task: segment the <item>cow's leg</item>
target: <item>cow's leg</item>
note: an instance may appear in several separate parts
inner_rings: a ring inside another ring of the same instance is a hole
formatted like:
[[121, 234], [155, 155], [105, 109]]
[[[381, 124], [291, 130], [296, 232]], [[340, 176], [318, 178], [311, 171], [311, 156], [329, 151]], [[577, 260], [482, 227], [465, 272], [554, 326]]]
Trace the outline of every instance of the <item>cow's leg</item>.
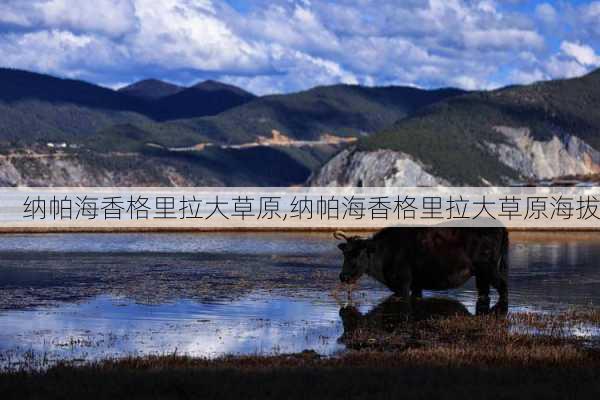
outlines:
[[491, 280], [491, 284], [497, 291], [499, 295], [499, 302], [508, 302], [508, 287], [506, 274], [502, 273], [504, 272], [495, 270]]
[[478, 294], [478, 299], [489, 299], [489, 296], [491, 280], [489, 269], [487, 266], [478, 266], [476, 269], [477, 273], [476, 274], [476, 283]]
[[410, 290], [411, 290], [411, 297], [414, 298], [422, 298], [422, 287], [419, 285], [413, 280]]
[[399, 287], [395, 288], [394, 292], [396, 296], [406, 299], [410, 298], [410, 289], [411, 285], [410, 281], [406, 282], [403, 282]]
[[485, 314], [489, 312], [490, 302], [489, 294], [490, 290], [490, 284], [491, 282], [489, 270], [486, 266], [477, 266], [476, 271], [476, 284], [478, 293], [478, 297], [476, 305], [476, 314]]
[[399, 278], [395, 290], [396, 297], [397, 296], [407, 299], [411, 296], [410, 295], [412, 284], [412, 274], [410, 269], [406, 268], [399, 274]]
[[505, 231], [505, 235], [503, 238], [502, 247], [499, 261], [492, 270], [492, 275], [491, 284], [497, 291], [499, 295], [498, 305], [500, 309], [507, 309], [508, 305], [508, 237]]
[[402, 262], [405, 261], [401, 258], [395, 260], [394, 264], [389, 264], [388, 272], [384, 271], [384, 275], [388, 281], [388, 287], [392, 288], [396, 296], [408, 299], [410, 296], [413, 280], [412, 267]]
[[494, 276], [493, 280], [491, 282], [492, 286], [496, 289], [499, 295], [500, 299], [506, 300], [508, 296], [508, 286], [506, 281], [503, 277], [499, 276]]

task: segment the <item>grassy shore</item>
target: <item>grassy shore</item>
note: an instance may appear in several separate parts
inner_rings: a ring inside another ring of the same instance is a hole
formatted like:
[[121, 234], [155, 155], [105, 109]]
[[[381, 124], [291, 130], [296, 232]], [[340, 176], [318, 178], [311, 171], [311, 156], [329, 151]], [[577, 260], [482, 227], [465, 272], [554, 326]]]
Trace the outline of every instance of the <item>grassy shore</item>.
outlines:
[[87, 399], [145, 398], [261, 399], [370, 398], [418, 399], [425, 398], [445, 399], [538, 398], [543, 399], [596, 398], [600, 391], [600, 350], [591, 342], [568, 333], [573, 326], [599, 326], [600, 316], [598, 312], [582, 312], [551, 316], [523, 314], [475, 317], [460, 316], [409, 322], [391, 327], [389, 318], [365, 319], [346, 332], [343, 341], [351, 350], [337, 357], [321, 357], [310, 351], [291, 355], [226, 357], [210, 360], [173, 355], [169, 356], [110, 360], [82, 366], [56, 365], [44, 371], [13, 371], [0, 374], [0, 399]]

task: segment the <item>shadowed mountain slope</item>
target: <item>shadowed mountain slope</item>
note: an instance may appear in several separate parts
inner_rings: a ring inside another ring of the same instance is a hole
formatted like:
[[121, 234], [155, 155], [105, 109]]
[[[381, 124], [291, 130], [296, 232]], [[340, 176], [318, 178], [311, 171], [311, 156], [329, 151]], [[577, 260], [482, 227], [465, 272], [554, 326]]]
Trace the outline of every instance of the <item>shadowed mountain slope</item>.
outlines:
[[[600, 170], [600, 70], [579, 78], [541, 82], [523, 86], [512, 86], [488, 92], [476, 92], [453, 98], [422, 108], [413, 115], [361, 141], [354, 147], [337, 156], [335, 169], [326, 165], [321, 173], [314, 178], [314, 184], [352, 184], [352, 174], [342, 170], [349, 164], [360, 165], [361, 170], [368, 170], [369, 166], [359, 161], [370, 159], [371, 155], [388, 156], [392, 165], [368, 176], [364, 172], [360, 181], [364, 184], [406, 184], [408, 176], [414, 177], [418, 174], [431, 184], [431, 176], [438, 182], [473, 185], [500, 184], [531, 179], [548, 179], [565, 175], [590, 174]], [[419, 180], [408, 179], [411, 184], [419, 184]], [[397, 165], [410, 165], [410, 167], [398, 169]]]
[[257, 135], [270, 136], [272, 131], [276, 130], [295, 139], [314, 140], [326, 133], [342, 136], [363, 136], [378, 131], [422, 107], [449, 97], [465, 93], [456, 89], [425, 90], [406, 87], [368, 87], [345, 85], [335, 85], [314, 88], [310, 90], [291, 94], [264, 96], [239, 107], [236, 107], [212, 117], [191, 119], [174, 122], [220, 141], [243, 142]]
[[[0, 180], [5, 185], [187, 185], [196, 184], [229, 185], [286, 185], [303, 183], [308, 176], [344, 145], [344, 141], [326, 135], [362, 137], [371, 134], [427, 105], [465, 93], [454, 89], [426, 90], [404, 87], [367, 87], [343, 85], [320, 87], [298, 93], [257, 97], [236, 87], [208, 80], [187, 89], [156, 80], [145, 80], [116, 91], [80, 81], [58, 78], [19, 70], [0, 69], [0, 148], [3, 153], [0, 159]], [[277, 140], [269, 142], [261, 137], [270, 137], [278, 130]], [[218, 115], [196, 117], [221, 111]]]
[[147, 100], [154, 100], [179, 93], [186, 88], [156, 79], [146, 79], [118, 89], [118, 92]]
[[256, 96], [237, 87], [214, 81], [205, 81], [188, 88], [186, 88], [172, 95], [160, 98], [153, 104], [154, 110], [153, 114], [157, 120], [168, 120], [190, 118], [213, 115], [217, 114], [232, 108], [246, 103], [254, 99]]

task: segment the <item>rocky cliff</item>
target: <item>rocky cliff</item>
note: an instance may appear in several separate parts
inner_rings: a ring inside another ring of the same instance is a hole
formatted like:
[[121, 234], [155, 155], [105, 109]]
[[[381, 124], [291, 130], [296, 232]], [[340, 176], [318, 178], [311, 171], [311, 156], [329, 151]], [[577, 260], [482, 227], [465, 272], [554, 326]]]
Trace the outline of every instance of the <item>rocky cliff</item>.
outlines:
[[542, 82], [524, 86], [514, 86], [492, 91], [475, 92], [451, 98], [427, 107], [370, 137], [363, 138], [350, 148], [338, 154], [323, 167], [309, 182], [313, 185], [342, 185], [406, 186], [443, 184], [480, 186], [503, 185], [575, 175], [581, 176], [600, 173], [600, 69], [580, 78]]
[[447, 181], [432, 175], [426, 171], [424, 166], [404, 153], [388, 150], [380, 150], [372, 152], [360, 151], [353, 148], [343, 150], [334, 157], [316, 174], [310, 180], [310, 186], [341, 186], [364, 187], [399, 186], [424, 186], [447, 185]]
[[[493, 129], [502, 137], [496, 142], [486, 142], [485, 145], [490, 152], [490, 158], [494, 158], [515, 172], [517, 177], [508, 174], [502, 182], [492, 182], [485, 176], [480, 176], [479, 185], [508, 184], [578, 175], [588, 175], [600, 173], [600, 152], [578, 137], [567, 133], [550, 135], [550, 138], [536, 140], [531, 134], [531, 130], [526, 127], [516, 127], [498, 126]], [[309, 184], [313, 186], [402, 186], [406, 187], [446, 185], [466, 185], [470, 183], [454, 179], [437, 176], [433, 168], [422, 161], [400, 151], [384, 150], [367, 151], [352, 147], [342, 151], [335, 156], [310, 178]], [[473, 165], [473, 169], [477, 170], [477, 165]]]

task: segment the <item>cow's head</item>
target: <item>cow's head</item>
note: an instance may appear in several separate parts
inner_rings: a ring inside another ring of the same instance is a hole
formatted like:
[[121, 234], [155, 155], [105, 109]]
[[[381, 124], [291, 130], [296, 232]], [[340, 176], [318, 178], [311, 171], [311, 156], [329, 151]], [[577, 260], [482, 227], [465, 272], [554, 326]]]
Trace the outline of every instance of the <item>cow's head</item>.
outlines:
[[368, 238], [362, 238], [358, 236], [352, 236], [350, 237], [340, 231], [336, 231], [334, 234], [334, 238], [341, 240], [345, 240], [345, 242], [338, 244], [338, 248], [343, 252], [344, 258], [342, 270], [339, 276], [341, 281], [344, 283], [353, 283], [358, 280], [367, 269], [369, 265], [369, 254], [374, 250], [374, 243], [372, 239]]

